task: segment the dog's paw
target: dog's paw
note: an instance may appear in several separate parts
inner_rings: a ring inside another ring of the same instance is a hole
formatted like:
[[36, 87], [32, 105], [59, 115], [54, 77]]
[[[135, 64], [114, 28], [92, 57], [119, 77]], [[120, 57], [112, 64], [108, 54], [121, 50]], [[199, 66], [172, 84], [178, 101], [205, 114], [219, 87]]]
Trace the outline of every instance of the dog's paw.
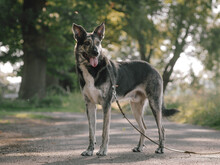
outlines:
[[95, 154], [98, 156], [106, 156], [107, 154], [107, 150], [105, 149], [101, 149]]
[[164, 148], [160, 147], [156, 149], [155, 153], [159, 154], [163, 154], [164, 152]]
[[83, 152], [80, 154], [83, 156], [92, 156], [93, 154], [93, 150], [87, 150]]
[[142, 152], [143, 151], [143, 147], [142, 147], [136, 146], [138, 147], [135, 147], [131, 150], [134, 152]]

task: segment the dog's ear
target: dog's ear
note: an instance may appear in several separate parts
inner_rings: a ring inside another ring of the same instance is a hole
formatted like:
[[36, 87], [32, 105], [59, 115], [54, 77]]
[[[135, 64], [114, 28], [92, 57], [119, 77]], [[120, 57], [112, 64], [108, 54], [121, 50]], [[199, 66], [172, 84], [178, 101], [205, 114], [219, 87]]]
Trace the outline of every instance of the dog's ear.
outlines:
[[105, 29], [105, 24], [103, 23], [97, 27], [94, 31], [93, 33], [97, 35], [101, 41], [104, 37]]
[[72, 28], [75, 40], [79, 41], [77, 42], [82, 41], [86, 38], [87, 34], [84, 28], [81, 26], [74, 23], [73, 24]]

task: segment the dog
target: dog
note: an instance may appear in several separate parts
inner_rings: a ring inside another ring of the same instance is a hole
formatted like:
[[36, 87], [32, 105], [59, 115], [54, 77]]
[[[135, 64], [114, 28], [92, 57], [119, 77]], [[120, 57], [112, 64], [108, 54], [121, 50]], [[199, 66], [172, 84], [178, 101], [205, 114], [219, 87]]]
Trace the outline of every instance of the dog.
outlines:
[[[148, 63], [144, 61], [117, 62], [109, 59], [104, 55], [101, 43], [104, 37], [105, 31], [105, 24], [103, 23], [95, 28], [95, 29], [92, 33], [88, 33], [82, 26], [73, 23], [72, 29], [74, 37], [76, 41], [75, 51], [76, 67], [80, 85], [81, 91], [84, 97], [89, 127], [89, 147], [80, 155], [85, 156], [92, 156], [96, 142], [95, 131], [96, 133], [96, 104], [101, 104], [103, 111], [103, 123], [102, 142], [99, 150], [95, 155], [102, 156], [107, 155], [109, 139], [109, 135], [111, 112], [111, 103], [115, 101], [112, 85], [117, 85], [116, 91], [118, 99], [122, 99], [126, 98], [129, 99], [132, 111], [142, 133], [146, 134], [146, 126], [143, 119], [143, 109], [146, 99], [148, 100], [157, 124], [159, 136], [159, 146], [155, 152], [160, 153], [164, 153], [164, 128], [162, 124], [162, 116], [170, 116], [179, 111], [175, 109], [166, 109], [163, 100], [163, 80], [159, 73]], [[140, 135], [139, 143], [133, 150], [133, 152], [141, 152], [143, 149], [145, 139], [143, 135]]]

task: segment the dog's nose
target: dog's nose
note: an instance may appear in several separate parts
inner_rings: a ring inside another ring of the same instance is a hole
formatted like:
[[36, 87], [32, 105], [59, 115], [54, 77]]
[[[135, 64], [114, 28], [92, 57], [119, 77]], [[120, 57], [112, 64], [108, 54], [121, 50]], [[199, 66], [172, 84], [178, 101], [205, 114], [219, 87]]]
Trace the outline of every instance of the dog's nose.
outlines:
[[98, 55], [98, 51], [96, 47], [93, 48], [93, 53], [94, 55]]

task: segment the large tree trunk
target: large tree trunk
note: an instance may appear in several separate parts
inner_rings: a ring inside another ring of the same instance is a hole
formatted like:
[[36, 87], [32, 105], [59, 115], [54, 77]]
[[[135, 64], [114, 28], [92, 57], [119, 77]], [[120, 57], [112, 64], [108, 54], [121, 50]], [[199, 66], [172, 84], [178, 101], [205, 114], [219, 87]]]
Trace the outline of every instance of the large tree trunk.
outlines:
[[46, 61], [44, 58], [40, 58], [36, 55], [31, 54], [26, 55], [25, 53], [24, 58], [24, 67], [23, 71], [21, 87], [19, 93], [19, 97], [23, 99], [28, 99], [34, 96], [41, 98], [43, 97], [45, 93], [46, 83]]
[[173, 69], [174, 67], [176, 62], [180, 56], [181, 51], [180, 50], [176, 50], [176, 52], [175, 52], [173, 57], [166, 66], [164, 70], [163, 74], [162, 78], [163, 76], [163, 92], [165, 92], [167, 86], [170, 81], [171, 73], [172, 75]]
[[[170, 81], [171, 81], [170, 78], [173, 71], [173, 69], [176, 63], [180, 56], [181, 52], [183, 52], [183, 47], [185, 46], [186, 42], [185, 40], [189, 33], [189, 30], [190, 24], [186, 27], [186, 30], [185, 34], [182, 38], [182, 42], [180, 43], [179, 44], [178, 39], [179, 35], [176, 36], [175, 46], [174, 55], [167, 65], [166, 66], [163, 73], [163, 92], [165, 92], [167, 86]], [[178, 32], [178, 34], [179, 34], [181, 33]], [[177, 30], [180, 31], [180, 30], [181, 29]]]
[[45, 41], [43, 33], [43, 28], [39, 30], [39, 28], [37, 31], [36, 27], [37, 19], [44, 6], [45, 6], [46, 0], [24, 0], [23, 5], [23, 12], [21, 20], [22, 28], [22, 33], [24, 42], [23, 45], [23, 50], [24, 54], [23, 58], [24, 64], [22, 74], [22, 80], [21, 87], [19, 93], [19, 97], [23, 99], [28, 99], [34, 96], [38, 96], [36, 97], [41, 98], [43, 97], [45, 93], [46, 81], [46, 65], [47, 61], [45, 55]]

